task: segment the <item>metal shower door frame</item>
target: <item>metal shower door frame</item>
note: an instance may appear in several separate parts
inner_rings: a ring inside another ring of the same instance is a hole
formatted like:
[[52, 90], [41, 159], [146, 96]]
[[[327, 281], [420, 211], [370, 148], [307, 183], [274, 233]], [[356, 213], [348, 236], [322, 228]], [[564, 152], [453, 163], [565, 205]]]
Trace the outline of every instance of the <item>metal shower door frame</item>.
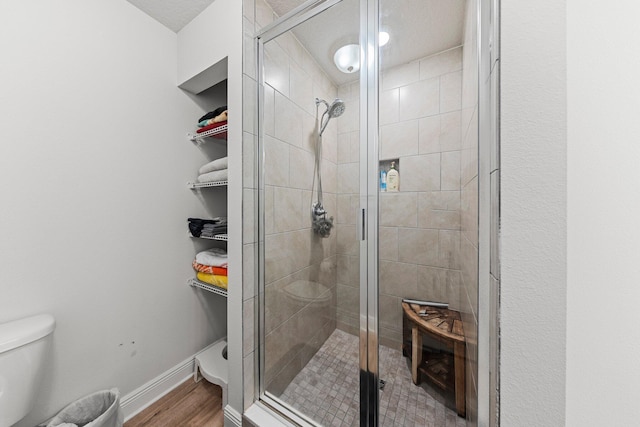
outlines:
[[[360, 374], [360, 427], [378, 427], [379, 414], [378, 311], [378, 189], [377, 175], [378, 150], [378, 100], [379, 58], [378, 54], [379, 0], [360, 0], [360, 49], [361, 53], [359, 122], [360, 126], [360, 214], [357, 219], [360, 256], [359, 370]], [[265, 208], [264, 193], [265, 187], [263, 110], [264, 100], [264, 44], [274, 39], [343, 0], [309, 0], [257, 32], [254, 39], [257, 47], [257, 68], [258, 90], [256, 103], [258, 140], [257, 158], [258, 172], [258, 290], [259, 317], [258, 328], [259, 339], [258, 352], [258, 388], [261, 401], [298, 425], [316, 425], [313, 421], [266, 391], [264, 378], [265, 370], [264, 360], [265, 342]]]

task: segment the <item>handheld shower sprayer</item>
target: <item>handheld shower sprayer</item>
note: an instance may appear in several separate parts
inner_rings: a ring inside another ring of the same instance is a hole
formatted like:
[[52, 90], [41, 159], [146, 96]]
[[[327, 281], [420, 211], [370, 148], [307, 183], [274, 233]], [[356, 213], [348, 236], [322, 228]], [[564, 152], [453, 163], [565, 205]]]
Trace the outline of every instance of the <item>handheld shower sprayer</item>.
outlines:
[[325, 104], [326, 108], [325, 112], [324, 112], [320, 121], [320, 128], [319, 135], [320, 137], [323, 133], [330, 120], [330, 119], [339, 117], [343, 114], [346, 108], [344, 101], [338, 98], [336, 98], [330, 105], [326, 101], [322, 99], [316, 98], [316, 108], [321, 104]]
[[[322, 135], [328, 124], [331, 119], [341, 116], [344, 112], [346, 107], [344, 101], [337, 98], [329, 105], [326, 100], [316, 98], [316, 120], [318, 131], [316, 144], [314, 176], [314, 187], [316, 175], [318, 179], [318, 187], [317, 191], [318, 197], [317, 202], [312, 205], [312, 221], [314, 232], [324, 238], [329, 237], [331, 229], [333, 226], [333, 217], [327, 217], [327, 211], [323, 208], [322, 197], [321, 168], [322, 148]], [[326, 108], [318, 124], [318, 109], [320, 104], [324, 104]]]

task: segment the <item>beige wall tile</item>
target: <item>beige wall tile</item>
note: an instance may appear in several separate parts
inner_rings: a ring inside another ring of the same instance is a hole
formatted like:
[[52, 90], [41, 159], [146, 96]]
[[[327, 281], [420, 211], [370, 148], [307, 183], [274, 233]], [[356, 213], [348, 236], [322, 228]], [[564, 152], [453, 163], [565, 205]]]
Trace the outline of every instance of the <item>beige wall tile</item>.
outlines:
[[303, 48], [299, 41], [296, 38], [291, 31], [290, 31], [281, 35], [275, 40], [283, 49], [287, 53], [289, 57], [294, 63], [298, 65], [302, 65], [303, 61]]
[[252, 134], [247, 132], [243, 132], [243, 154], [242, 158], [243, 166], [243, 188], [257, 188], [257, 169], [255, 163], [255, 150], [257, 138]]
[[255, 272], [255, 264], [256, 256], [255, 258], [256, 244], [254, 243], [243, 245], [243, 272], [242, 270], [243, 278], [243, 300], [246, 300], [255, 296], [257, 291], [256, 286], [257, 282]]
[[435, 116], [426, 117], [419, 120], [419, 153], [422, 154], [440, 152], [441, 118], [440, 114]]
[[420, 209], [418, 212], [418, 226], [422, 228], [429, 229], [452, 230], [460, 230], [460, 212], [455, 210]]
[[477, 219], [478, 213], [478, 186], [477, 177], [472, 180], [462, 189], [461, 200], [461, 230], [467, 237], [472, 244], [477, 247], [478, 235], [478, 223]]
[[[431, 192], [427, 192], [419, 193], [418, 198], [419, 203], [418, 208], [420, 212], [426, 209], [460, 211], [460, 191], [433, 191]], [[419, 226], [423, 226], [419, 220]]]
[[418, 293], [416, 298], [428, 301], [449, 303], [446, 281], [447, 270], [439, 268], [419, 266], [417, 272], [417, 283]]
[[439, 241], [438, 230], [407, 228], [401, 228], [398, 230], [399, 244], [399, 261], [402, 262], [417, 264], [421, 265], [438, 266], [439, 262]]
[[451, 269], [460, 269], [460, 258], [459, 254], [460, 250], [460, 232], [456, 230], [439, 230], [439, 266]]
[[398, 261], [398, 232], [396, 227], [379, 227], [379, 258], [383, 260]]
[[358, 253], [359, 247], [356, 235], [356, 227], [352, 225], [338, 225], [335, 227], [337, 239], [337, 247], [336, 249], [338, 254], [342, 254], [355, 255]]
[[349, 285], [353, 287], [359, 287], [359, 255], [353, 256], [338, 254], [337, 257], [337, 282], [344, 285]]
[[359, 192], [359, 164], [355, 163], [348, 163], [346, 164], [341, 164], [337, 166], [337, 192], [340, 194], [351, 194]]
[[292, 101], [309, 114], [315, 114], [315, 98], [313, 94], [313, 84], [309, 75], [299, 66], [295, 64], [291, 64], [290, 71], [290, 97]]
[[[307, 190], [312, 190], [314, 168], [315, 159], [313, 154], [300, 148], [290, 147], [290, 171], [289, 180], [291, 187]], [[270, 163], [267, 163], [267, 167], [269, 167]]]
[[302, 228], [302, 213], [301, 211], [302, 205], [301, 201], [302, 197], [302, 190], [294, 189], [283, 187], [274, 187], [274, 218], [275, 232], [293, 231]]
[[430, 79], [416, 82], [406, 86], [401, 87], [399, 91], [399, 116], [401, 120], [405, 120], [416, 119], [437, 114], [440, 112], [440, 91], [443, 89], [449, 91], [445, 93], [448, 100], [451, 95], [451, 84], [447, 79], [447, 84], [443, 86], [438, 79]]
[[447, 270], [446, 278], [447, 282], [447, 293], [448, 301], [450, 306], [449, 308], [456, 311], [461, 311], [460, 306], [461, 308], [460, 298], [462, 283], [461, 272], [458, 270]]
[[272, 137], [265, 136], [264, 140], [265, 158], [264, 175], [265, 173], [265, 184], [277, 186], [287, 186], [289, 183], [289, 145]]
[[332, 193], [337, 193], [337, 181], [336, 181], [338, 173], [337, 165], [336, 164], [325, 159], [321, 162], [322, 178], [322, 182], [323, 192]]
[[256, 0], [255, 5], [255, 20], [258, 28], [262, 28], [274, 21], [274, 15], [273, 11], [269, 5], [267, 4], [265, 0]]
[[400, 192], [398, 193], [381, 193], [379, 210], [381, 226], [402, 227], [417, 227], [417, 193], [406, 193]]
[[419, 80], [420, 76], [420, 69], [419, 62], [413, 62], [398, 66], [382, 73], [382, 89], [386, 90], [408, 85]]
[[273, 234], [275, 229], [275, 224], [274, 201], [274, 187], [269, 185], [265, 186], [264, 194], [265, 220], [265, 235]]
[[380, 92], [379, 107], [379, 124], [382, 125], [398, 122], [399, 120], [399, 88], [387, 90]]
[[441, 153], [441, 181], [440, 190], [460, 190], [460, 173], [461, 175], [460, 155], [460, 151], [450, 151]]
[[303, 147], [302, 129], [303, 113], [302, 109], [280, 93], [276, 92], [275, 97], [275, 137], [280, 140], [288, 143], [294, 146]]
[[380, 159], [390, 159], [404, 156], [417, 155], [419, 152], [419, 120], [409, 120], [380, 127]]
[[400, 333], [402, 332], [402, 316], [401, 297], [397, 297], [386, 295], [379, 295], [380, 315], [379, 320], [381, 326]]
[[254, 119], [257, 102], [257, 82], [249, 76], [243, 74], [242, 78], [243, 92], [246, 93], [242, 107], [242, 123], [243, 131], [255, 134], [257, 133], [257, 125], [256, 127], [257, 120]]
[[265, 235], [265, 283], [269, 284], [290, 274], [294, 271], [294, 265], [293, 261], [290, 257], [289, 243], [287, 238], [290, 233], [283, 233], [279, 234]]
[[256, 240], [256, 236], [257, 224], [256, 225], [257, 218], [255, 214], [255, 205], [257, 190], [251, 189], [243, 189], [243, 219], [242, 223], [243, 229], [243, 243], [251, 243]]
[[[345, 110], [343, 114], [339, 117], [331, 120], [336, 121], [337, 125], [337, 129], [338, 133], [342, 133], [351, 132], [359, 130], [359, 106], [357, 100], [353, 100], [349, 101], [345, 101]], [[326, 101], [330, 102], [334, 99], [332, 97]]]
[[255, 397], [254, 390], [255, 392], [254, 363], [255, 355], [253, 352], [244, 356], [243, 363], [243, 385], [244, 407], [245, 411], [247, 409], [254, 403]]
[[461, 109], [461, 94], [462, 92], [461, 71], [451, 73], [442, 75], [440, 78], [440, 112], [443, 113]]
[[448, 113], [440, 114], [440, 146], [442, 151], [450, 151], [459, 150], [461, 147], [461, 110], [457, 110]]
[[455, 71], [458, 71], [462, 69], [462, 46], [436, 55], [431, 56], [420, 61], [420, 79], [427, 79], [435, 77]]
[[351, 224], [356, 225], [352, 214], [351, 213], [351, 195], [347, 194], [338, 194], [337, 199], [337, 205], [336, 216], [335, 220], [336, 224]]
[[263, 130], [266, 135], [274, 137], [275, 135], [275, 124], [274, 120], [275, 110], [275, 91], [272, 87], [265, 83], [264, 88]]
[[337, 292], [337, 306], [340, 311], [351, 314], [356, 316], [359, 315], [359, 289], [355, 287], [338, 284], [336, 288]]
[[407, 191], [426, 191], [439, 190], [441, 187], [441, 157], [439, 153], [430, 154], [415, 156], [403, 157], [400, 161], [400, 190], [404, 192]]
[[269, 42], [264, 45], [264, 81], [285, 96], [289, 96], [289, 58], [285, 51], [275, 42]]
[[255, 307], [254, 305], [255, 301], [253, 297], [249, 299], [244, 301], [243, 306], [243, 354], [245, 355], [253, 352], [254, 348], [254, 319]]
[[342, 164], [351, 162], [351, 133], [342, 133], [338, 134], [337, 141], [337, 163]]
[[405, 298], [415, 298], [417, 291], [417, 265], [390, 261], [380, 261], [379, 274], [379, 288], [381, 294], [390, 295]]

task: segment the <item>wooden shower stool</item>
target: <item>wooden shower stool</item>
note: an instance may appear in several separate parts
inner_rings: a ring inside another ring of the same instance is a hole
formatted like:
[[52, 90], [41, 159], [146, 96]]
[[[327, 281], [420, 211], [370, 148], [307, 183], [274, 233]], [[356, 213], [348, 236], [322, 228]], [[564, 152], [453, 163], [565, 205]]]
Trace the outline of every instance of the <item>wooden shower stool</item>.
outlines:
[[[413, 383], [417, 385], [421, 383], [423, 375], [444, 390], [453, 390], [455, 394], [456, 409], [459, 416], [465, 417], [466, 413], [465, 392], [465, 358], [466, 344], [463, 327], [459, 312], [442, 308], [403, 302], [403, 354], [411, 359], [411, 371]], [[440, 353], [424, 349], [422, 344], [423, 334], [427, 335], [442, 344], [448, 350]], [[453, 375], [450, 373], [453, 365]]]

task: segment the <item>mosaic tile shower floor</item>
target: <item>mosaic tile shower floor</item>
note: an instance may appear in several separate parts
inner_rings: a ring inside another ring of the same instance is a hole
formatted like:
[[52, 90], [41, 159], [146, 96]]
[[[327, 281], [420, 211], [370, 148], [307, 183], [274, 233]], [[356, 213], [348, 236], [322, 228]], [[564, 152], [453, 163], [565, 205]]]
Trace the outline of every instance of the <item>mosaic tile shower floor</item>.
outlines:
[[[325, 426], [359, 426], [358, 337], [336, 329], [316, 354], [288, 386], [279, 398], [314, 420]], [[407, 362], [400, 351], [380, 346], [380, 376], [386, 383], [381, 393], [380, 408], [380, 427], [466, 427], [465, 419], [458, 417], [454, 410], [446, 407], [440, 393], [424, 385], [416, 386], [412, 383]]]

